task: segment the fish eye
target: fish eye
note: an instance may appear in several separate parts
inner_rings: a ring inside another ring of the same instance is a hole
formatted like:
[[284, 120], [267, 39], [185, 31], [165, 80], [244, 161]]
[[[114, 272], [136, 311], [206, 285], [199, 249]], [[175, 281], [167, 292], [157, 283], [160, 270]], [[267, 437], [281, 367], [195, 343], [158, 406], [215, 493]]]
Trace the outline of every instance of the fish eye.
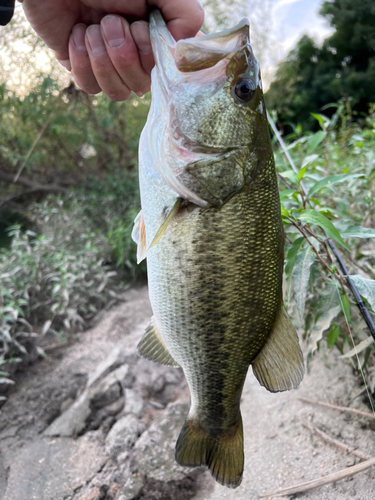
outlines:
[[255, 89], [255, 85], [253, 81], [251, 79], [247, 78], [240, 78], [242, 79], [238, 80], [235, 86], [234, 90], [236, 95], [241, 101], [246, 102], [247, 102], [253, 97]]

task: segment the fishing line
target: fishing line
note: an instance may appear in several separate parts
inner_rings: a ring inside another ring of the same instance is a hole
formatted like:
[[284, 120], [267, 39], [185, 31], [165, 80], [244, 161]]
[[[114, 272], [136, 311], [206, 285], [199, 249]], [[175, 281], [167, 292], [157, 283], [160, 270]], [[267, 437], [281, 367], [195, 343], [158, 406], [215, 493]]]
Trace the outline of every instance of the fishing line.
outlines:
[[357, 346], [355, 344], [354, 340], [345, 309], [343, 306], [342, 300], [337, 283], [335, 280], [335, 284], [336, 288], [339, 298], [341, 306], [341, 308], [344, 314], [345, 319], [348, 329], [352, 343], [354, 348], [355, 354], [360, 372], [365, 386], [366, 391], [370, 404], [373, 413], [375, 416], [375, 409], [372, 400], [372, 396], [371, 396], [363, 371], [358, 354], [357, 350]]
[[[338, 251], [334, 242], [329, 237], [327, 233], [323, 230], [328, 241], [328, 243], [346, 280], [347, 284], [353, 295], [356, 303], [365, 322], [372, 336], [375, 341], [375, 324], [354, 283], [350, 277], [347, 269]], [[281, 147], [287, 158], [294, 172], [298, 175], [299, 172], [293, 160], [290, 155], [281, 135], [267, 110], [267, 117], [270, 125], [281, 146]], [[306, 197], [308, 197], [308, 192], [302, 180], [300, 180], [301, 187]], [[315, 207], [314, 203], [308, 200], [312, 207]]]

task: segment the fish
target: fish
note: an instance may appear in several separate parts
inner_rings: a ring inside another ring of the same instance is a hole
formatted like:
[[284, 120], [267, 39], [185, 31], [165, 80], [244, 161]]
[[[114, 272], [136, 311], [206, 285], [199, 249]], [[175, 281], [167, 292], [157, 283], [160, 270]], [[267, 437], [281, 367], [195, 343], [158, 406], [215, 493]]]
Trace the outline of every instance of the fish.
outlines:
[[249, 365], [261, 385], [273, 393], [297, 388], [304, 375], [304, 364], [297, 334], [284, 308], [282, 292], [284, 241], [276, 172], [263, 95], [260, 67], [251, 47], [249, 21], [245, 18], [233, 28], [217, 33], [176, 41], [169, 32], [160, 12], [156, 10], [150, 14], [150, 33], [155, 63], [152, 73], [151, 105], [147, 121], [140, 138], [139, 151], [139, 171], [141, 210], [135, 221], [132, 236], [137, 245], [137, 258], [139, 262], [147, 257], [148, 286], [153, 315], [137, 347], [138, 353], [147, 359], [183, 370], [190, 390], [191, 406], [175, 447], [175, 460], [182, 465], [207, 467], [217, 482], [231, 488], [239, 487], [244, 469], [243, 428], [240, 406], [241, 396]]

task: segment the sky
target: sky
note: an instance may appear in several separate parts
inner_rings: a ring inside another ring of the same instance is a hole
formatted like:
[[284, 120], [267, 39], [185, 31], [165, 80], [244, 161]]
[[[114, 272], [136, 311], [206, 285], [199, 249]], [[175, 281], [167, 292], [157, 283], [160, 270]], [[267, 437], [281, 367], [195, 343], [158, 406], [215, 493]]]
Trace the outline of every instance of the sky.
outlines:
[[274, 0], [273, 15], [273, 31], [275, 36], [283, 46], [283, 57], [291, 49], [302, 35], [307, 33], [319, 42], [331, 34], [332, 30], [324, 18], [320, 17], [318, 12], [323, 0]]

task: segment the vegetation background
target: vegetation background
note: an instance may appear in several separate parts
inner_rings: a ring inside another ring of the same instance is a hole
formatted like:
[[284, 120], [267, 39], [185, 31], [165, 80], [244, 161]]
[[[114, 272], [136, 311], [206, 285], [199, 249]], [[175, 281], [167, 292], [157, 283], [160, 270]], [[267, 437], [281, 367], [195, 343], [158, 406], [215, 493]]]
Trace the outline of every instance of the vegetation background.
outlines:
[[[150, 102], [150, 95], [120, 103], [111, 102], [104, 95], [90, 96], [79, 90], [43, 47], [18, 11], [11, 25], [2, 31], [0, 61], [0, 363], [0, 388], [6, 389], [13, 384], [16, 371], [25, 368], [39, 356], [46, 356], [53, 346], [74, 339], [74, 333], [89, 326], [100, 310], [118, 300], [125, 286], [146, 276], [146, 268], [136, 266], [135, 247], [130, 238], [132, 223], [139, 209], [137, 166], [138, 138], [145, 122]], [[293, 172], [277, 142], [273, 139], [280, 184], [280, 195], [286, 236], [285, 301], [297, 326], [308, 344], [309, 355], [314, 355], [323, 341], [347, 358], [367, 382], [369, 401], [373, 404], [375, 385], [375, 361], [373, 341], [328, 247], [324, 230], [335, 240], [373, 318], [375, 314], [375, 211], [373, 202], [375, 189], [375, 10], [372, 0], [334, 0], [322, 2], [321, 14], [327, 18], [335, 32], [320, 45], [305, 35], [278, 67], [266, 99], [269, 110], [286, 140], [287, 147], [299, 170], [299, 175]], [[253, 20], [252, 41], [261, 60], [271, 60], [275, 51], [269, 24], [273, 0], [230, 1], [205, 0], [206, 17], [205, 30], [213, 31], [231, 26], [234, 19], [250, 13]]]

